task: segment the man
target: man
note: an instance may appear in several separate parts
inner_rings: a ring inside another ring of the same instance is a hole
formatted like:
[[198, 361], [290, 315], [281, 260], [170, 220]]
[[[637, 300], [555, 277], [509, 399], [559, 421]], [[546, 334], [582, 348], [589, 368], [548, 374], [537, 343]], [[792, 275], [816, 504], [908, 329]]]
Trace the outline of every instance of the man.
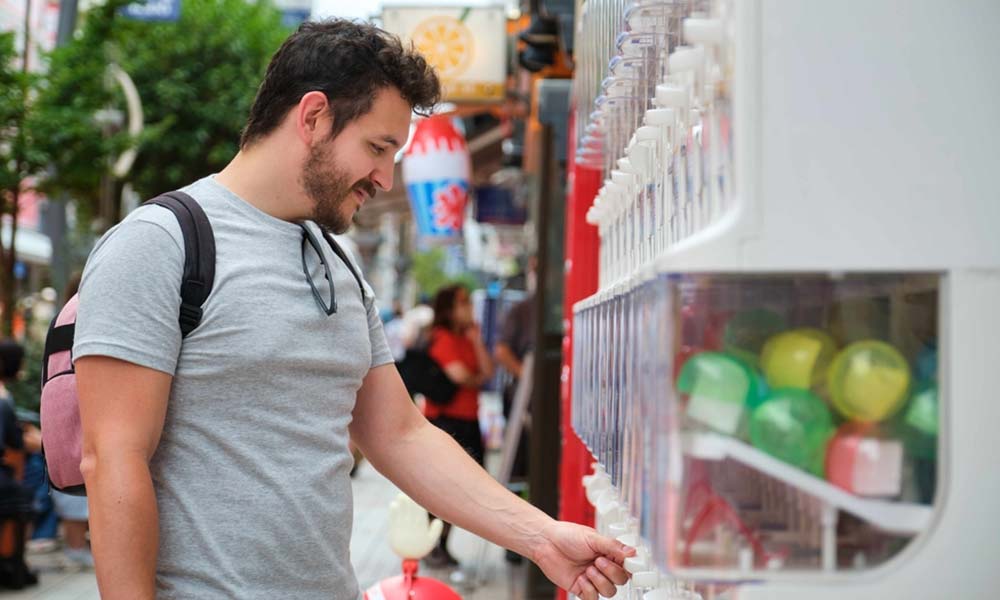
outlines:
[[84, 274], [74, 348], [84, 436], [83, 470], [91, 504], [91, 534], [100, 590], [105, 600], [330, 598], [356, 600], [360, 595], [348, 556], [352, 509], [348, 439], [353, 439], [373, 465], [421, 505], [449, 521], [532, 558], [555, 583], [588, 599], [610, 595], [626, 575], [620, 565], [631, 550], [582, 526], [557, 522], [511, 495], [479, 468], [451, 438], [426, 422], [411, 403], [392, 361], [369, 288], [364, 297], [348, 267], [324, 244], [307, 244], [304, 226], [341, 233], [368, 197], [393, 185], [393, 156], [407, 136], [412, 109], [428, 109], [439, 97], [438, 80], [422, 58], [373, 26], [337, 20], [303, 24], [274, 55], [253, 105], [237, 156], [222, 172], [185, 188], [204, 208], [215, 230], [217, 263], [214, 287], [199, 327], [182, 340], [177, 320], [184, 253], [180, 228], [172, 215], [159, 207], [143, 207], [106, 235], [94, 250]]

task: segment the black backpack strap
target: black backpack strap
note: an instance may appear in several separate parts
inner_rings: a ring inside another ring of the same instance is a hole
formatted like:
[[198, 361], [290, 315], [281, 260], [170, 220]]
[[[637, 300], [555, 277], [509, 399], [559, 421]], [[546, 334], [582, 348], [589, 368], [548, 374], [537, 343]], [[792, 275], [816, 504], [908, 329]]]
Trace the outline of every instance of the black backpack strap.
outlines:
[[361, 275], [355, 267], [353, 263], [342, 248], [336, 241], [333, 236], [321, 228], [324, 236], [330, 245], [333, 251], [347, 266], [358, 283], [362, 299], [363, 305], [367, 303], [367, 297]]
[[75, 331], [75, 322], [57, 326], [56, 323], [60, 314], [58, 312], [51, 321], [45, 341], [43, 356], [41, 379], [41, 384], [44, 386], [48, 379], [48, 365], [49, 359], [53, 354], [65, 351], [72, 351]]
[[212, 291], [215, 274], [215, 241], [210, 222], [200, 205], [190, 196], [180, 191], [173, 191], [154, 198], [144, 203], [161, 206], [173, 212], [179, 222], [184, 238], [185, 261], [183, 277], [180, 290], [181, 300], [179, 319], [182, 336], [186, 336], [199, 325], [203, 314], [202, 306]]

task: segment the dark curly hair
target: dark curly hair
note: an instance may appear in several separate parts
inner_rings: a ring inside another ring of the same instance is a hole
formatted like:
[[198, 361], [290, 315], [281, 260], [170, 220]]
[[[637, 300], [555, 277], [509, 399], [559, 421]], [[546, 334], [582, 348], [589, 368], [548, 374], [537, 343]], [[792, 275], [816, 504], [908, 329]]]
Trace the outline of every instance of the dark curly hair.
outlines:
[[415, 111], [426, 114], [440, 99], [440, 83], [432, 68], [421, 55], [411, 48], [404, 48], [399, 38], [372, 25], [341, 19], [330, 19], [321, 21], [305, 22], [285, 41], [272, 58], [254, 101], [239, 146], [245, 148], [276, 129], [289, 111], [309, 91], [322, 91], [331, 105], [334, 126], [329, 136], [336, 137], [348, 123], [370, 111], [377, 91], [394, 86]]

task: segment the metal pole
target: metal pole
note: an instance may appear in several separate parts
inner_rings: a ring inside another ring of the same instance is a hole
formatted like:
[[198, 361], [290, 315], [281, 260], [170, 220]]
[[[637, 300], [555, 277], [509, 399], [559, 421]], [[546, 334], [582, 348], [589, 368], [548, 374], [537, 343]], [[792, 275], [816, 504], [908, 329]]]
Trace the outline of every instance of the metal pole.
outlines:
[[75, 29], [78, 12], [78, 7], [77, 0], [61, 0], [57, 33], [56, 46], [60, 47], [64, 46], [70, 42]]
[[22, 67], [23, 72], [26, 73], [29, 71], [29, 61], [30, 41], [31, 35], [30, 28], [31, 6], [32, 0], [25, 0], [24, 33], [24, 49], [22, 59], [23, 60]]
[[[44, 224], [45, 232], [49, 237], [52, 250], [50, 265], [51, 281], [53, 286], [61, 296], [65, 290], [69, 277], [69, 259], [65, 241], [67, 228], [66, 206], [68, 199], [65, 194], [61, 194], [58, 198], [52, 199], [46, 204]], [[78, 5], [77, 0], [60, 0], [59, 16], [56, 43], [56, 47], [62, 47], [71, 42], [76, 25], [78, 13]]]

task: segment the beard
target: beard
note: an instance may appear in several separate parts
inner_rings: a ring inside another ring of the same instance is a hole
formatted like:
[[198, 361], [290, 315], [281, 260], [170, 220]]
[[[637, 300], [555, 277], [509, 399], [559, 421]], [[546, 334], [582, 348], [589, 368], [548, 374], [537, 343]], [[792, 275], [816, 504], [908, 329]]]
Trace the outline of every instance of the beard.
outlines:
[[351, 185], [348, 174], [335, 166], [326, 166], [332, 164], [330, 141], [311, 147], [302, 170], [301, 178], [304, 191], [315, 202], [311, 219], [327, 232], [335, 234], [342, 234], [350, 228], [352, 214], [345, 214], [344, 205], [355, 190], [361, 190], [371, 198], [375, 193], [375, 186], [367, 179], [363, 179]]

